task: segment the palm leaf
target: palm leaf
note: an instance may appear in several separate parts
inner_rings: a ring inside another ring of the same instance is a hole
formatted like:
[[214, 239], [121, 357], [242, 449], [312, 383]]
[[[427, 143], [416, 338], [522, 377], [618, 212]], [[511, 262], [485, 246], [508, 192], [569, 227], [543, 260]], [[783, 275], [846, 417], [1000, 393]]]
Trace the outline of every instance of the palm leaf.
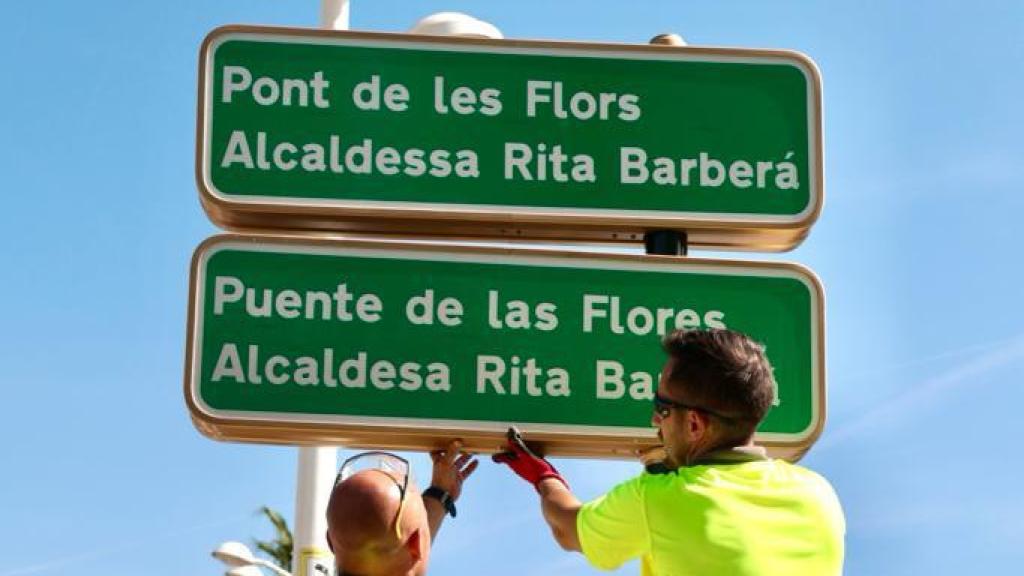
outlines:
[[257, 548], [272, 558], [277, 565], [290, 572], [293, 549], [293, 537], [285, 519], [282, 515], [266, 506], [262, 506], [258, 511], [270, 521], [275, 530], [275, 538], [271, 540], [262, 540], [254, 539], [254, 543]]

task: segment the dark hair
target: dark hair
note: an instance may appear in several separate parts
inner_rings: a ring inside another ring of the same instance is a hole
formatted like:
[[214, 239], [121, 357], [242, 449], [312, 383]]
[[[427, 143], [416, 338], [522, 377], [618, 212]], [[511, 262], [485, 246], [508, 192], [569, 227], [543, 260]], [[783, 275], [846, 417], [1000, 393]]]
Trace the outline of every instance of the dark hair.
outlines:
[[775, 398], [776, 385], [772, 368], [764, 353], [764, 346], [739, 332], [725, 329], [675, 330], [662, 340], [663, 349], [674, 360], [665, 385], [681, 394], [680, 401], [703, 408], [713, 416], [717, 416], [723, 433], [723, 441], [737, 445], [746, 441], [754, 432], [767, 413]]

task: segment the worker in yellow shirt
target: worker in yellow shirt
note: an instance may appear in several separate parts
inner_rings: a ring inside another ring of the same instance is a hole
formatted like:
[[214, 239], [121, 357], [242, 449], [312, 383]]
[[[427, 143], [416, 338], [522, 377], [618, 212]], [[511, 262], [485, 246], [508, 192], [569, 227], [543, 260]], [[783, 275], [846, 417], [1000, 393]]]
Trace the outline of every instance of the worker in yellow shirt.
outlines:
[[611, 570], [631, 559], [640, 557], [643, 576], [712, 576], [793, 575], [828, 576], [842, 574], [845, 525], [842, 510], [833, 489], [825, 479], [806, 468], [767, 457], [764, 450], [753, 443], [754, 432], [774, 401], [774, 377], [762, 346], [742, 334], [731, 330], [695, 330], [670, 333], [662, 343], [669, 357], [662, 371], [655, 398], [652, 420], [667, 454], [664, 474], [644, 472], [585, 505], [580, 503], [552, 464], [533, 453], [512, 429], [506, 452], [494, 456], [494, 461], [506, 464], [538, 490], [545, 519], [562, 548], [581, 552], [593, 566]]

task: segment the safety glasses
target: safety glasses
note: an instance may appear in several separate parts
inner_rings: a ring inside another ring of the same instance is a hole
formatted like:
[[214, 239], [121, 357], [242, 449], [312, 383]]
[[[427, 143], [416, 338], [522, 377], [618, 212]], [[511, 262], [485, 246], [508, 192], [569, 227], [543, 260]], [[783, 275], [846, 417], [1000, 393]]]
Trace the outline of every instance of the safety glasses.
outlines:
[[404, 509], [411, 471], [408, 461], [401, 457], [391, 453], [378, 451], [369, 451], [352, 456], [344, 461], [336, 477], [334, 485], [336, 486], [359, 472], [367, 470], [380, 470], [388, 473], [388, 477], [394, 480], [400, 491], [400, 504], [393, 523], [396, 536], [399, 542], [402, 542], [401, 520]]
[[653, 398], [654, 411], [660, 418], [665, 419], [669, 417], [672, 409], [677, 408], [697, 411], [705, 413], [726, 421], [731, 420], [731, 418], [717, 412], [698, 406], [678, 402], [661, 394], [656, 392]]

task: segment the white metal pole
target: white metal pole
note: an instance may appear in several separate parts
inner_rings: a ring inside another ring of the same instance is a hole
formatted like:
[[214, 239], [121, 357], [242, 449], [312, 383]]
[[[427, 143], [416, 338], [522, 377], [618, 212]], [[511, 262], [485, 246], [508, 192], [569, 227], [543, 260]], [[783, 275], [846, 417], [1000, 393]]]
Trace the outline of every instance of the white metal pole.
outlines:
[[345, 30], [349, 29], [349, 0], [322, 0], [321, 11], [321, 27], [329, 29], [341, 30]]
[[333, 573], [333, 557], [329, 550], [326, 539], [326, 510], [336, 473], [337, 461], [337, 450], [333, 447], [300, 447], [298, 457], [293, 544], [292, 572], [297, 576], [321, 576], [314, 568], [318, 563], [328, 570], [328, 574]]
[[[321, 576], [314, 568], [318, 563], [325, 568], [327, 574], [333, 574], [333, 559], [326, 541], [326, 509], [332, 488], [337, 466], [337, 449], [333, 447], [300, 447], [298, 453], [293, 542], [292, 573], [296, 576]], [[343, 30], [349, 28], [349, 0], [321, 0], [321, 28]]]
[[294, 576], [289, 572], [284, 570], [272, 562], [265, 560], [259, 559], [255, 559], [253, 566], [258, 566], [266, 568], [277, 576]]

